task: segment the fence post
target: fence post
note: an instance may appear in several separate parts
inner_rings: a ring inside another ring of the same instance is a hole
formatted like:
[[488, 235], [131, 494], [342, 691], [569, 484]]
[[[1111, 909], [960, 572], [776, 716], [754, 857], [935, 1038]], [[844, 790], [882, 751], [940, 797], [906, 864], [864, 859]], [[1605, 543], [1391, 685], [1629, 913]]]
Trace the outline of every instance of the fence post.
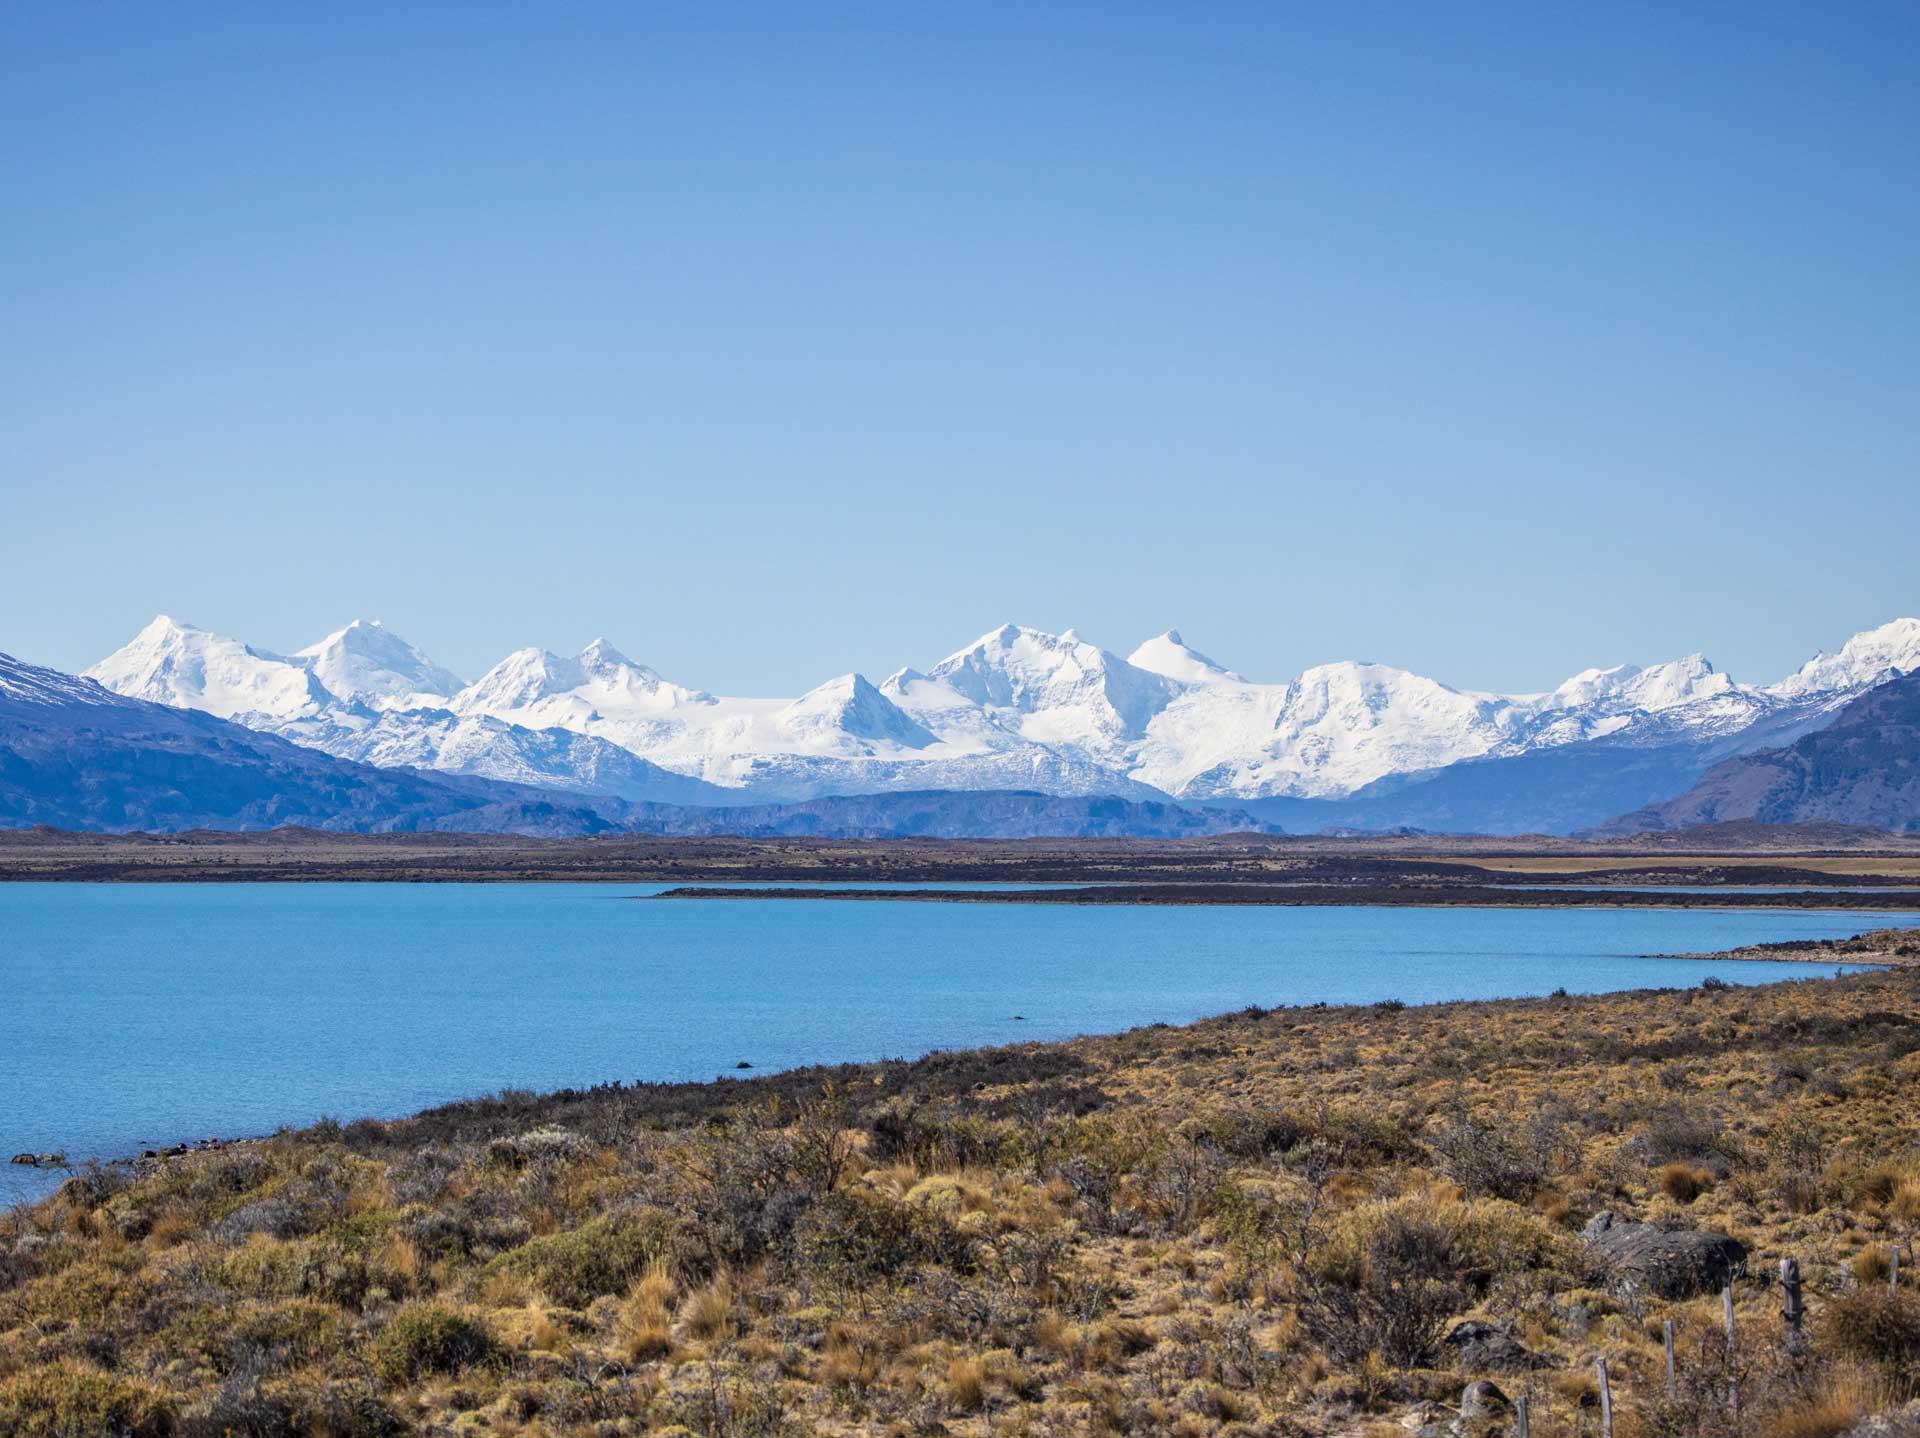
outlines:
[[1780, 1275], [1784, 1298], [1782, 1313], [1786, 1326], [1786, 1346], [1790, 1355], [1799, 1356], [1804, 1350], [1804, 1335], [1802, 1329], [1804, 1310], [1800, 1270], [1796, 1259], [1788, 1255], [1780, 1261]]
[[1891, 1247], [1891, 1264], [1889, 1282], [1890, 1292], [1897, 1295], [1899, 1284], [1900, 1250], [1898, 1240]]
[[1614, 1438], [1614, 1428], [1607, 1360], [1603, 1357], [1596, 1359], [1596, 1365], [1600, 1400], [1602, 1433], [1605, 1438]]
[[[1729, 1279], [1723, 1289], [1723, 1304], [1728, 1363], [1730, 1371], [1734, 1367], [1736, 1347], [1736, 1333], [1734, 1300], [1732, 1283]], [[1737, 1417], [1739, 1411], [1738, 1378], [1730, 1375], [1728, 1381], [1728, 1402], [1729, 1412]]]
[[1669, 1401], [1677, 1400], [1677, 1380], [1675, 1358], [1675, 1332], [1673, 1320], [1669, 1318], [1663, 1322], [1666, 1381], [1666, 1390]]
[[1516, 1399], [1515, 1438], [1530, 1438], [1530, 1401], [1527, 1395], [1521, 1395]]

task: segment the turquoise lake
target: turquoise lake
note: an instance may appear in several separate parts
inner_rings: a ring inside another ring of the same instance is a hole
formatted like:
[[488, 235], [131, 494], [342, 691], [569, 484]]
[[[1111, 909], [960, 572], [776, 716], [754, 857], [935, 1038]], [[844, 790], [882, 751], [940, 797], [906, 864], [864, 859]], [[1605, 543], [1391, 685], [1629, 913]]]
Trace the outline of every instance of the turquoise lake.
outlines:
[[[0, 1152], [62, 1150], [75, 1161], [207, 1137], [257, 1134], [322, 1117], [390, 1116], [501, 1087], [542, 1089], [607, 1081], [712, 1079], [746, 1060], [760, 1070], [1180, 1022], [1245, 1006], [1469, 998], [1696, 985], [1710, 973], [1741, 984], [1829, 974], [1806, 965], [1657, 960], [1638, 955], [1853, 933], [1891, 923], [1920, 924], [1918, 914], [1797, 911], [1003, 906], [911, 902], [643, 900], [662, 885], [0, 884]], [[63, 1175], [0, 1163], [0, 1205], [49, 1191]]]

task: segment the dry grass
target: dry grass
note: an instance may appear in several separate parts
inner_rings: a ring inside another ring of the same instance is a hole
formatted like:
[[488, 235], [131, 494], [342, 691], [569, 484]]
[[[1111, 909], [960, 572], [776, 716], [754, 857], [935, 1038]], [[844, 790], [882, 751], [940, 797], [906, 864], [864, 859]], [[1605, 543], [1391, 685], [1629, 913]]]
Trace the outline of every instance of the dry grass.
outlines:
[[[1887, 1292], [1891, 1257], [1920, 1223], [1920, 972], [1767, 987], [1405, 1008], [1250, 1011], [1189, 1026], [705, 1088], [631, 1088], [465, 1104], [392, 1124], [332, 1128], [77, 1181], [48, 1203], [0, 1218], [0, 1433], [327, 1431], [348, 1438], [393, 1424], [443, 1432], [791, 1435], [933, 1431], [962, 1435], [1283, 1433], [1291, 1438], [1405, 1431], [1477, 1375], [1441, 1340], [1462, 1317], [1504, 1326], [1541, 1366], [1485, 1375], [1532, 1398], [1536, 1435], [1592, 1433], [1594, 1356], [1609, 1357], [1622, 1438], [1818, 1438], [1920, 1388], [1920, 1299]], [[1756, 1277], [1736, 1285], [1738, 1346], [1728, 1354], [1717, 1294], [1674, 1304], [1615, 1290], [1578, 1233], [1598, 1209], [1737, 1236], [1762, 1276], [1791, 1252], [1805, 1273], [1811, 1352], [1790, 1362], [1781, 1343], [1778, 1293]], [[1661, 1322], [1676, 1322], [1685, 1383], [1670, 1401], [1662, 1380]], [[1739, 1427], [1725, 1413], [1728, 1376], [1741, 1385]]]

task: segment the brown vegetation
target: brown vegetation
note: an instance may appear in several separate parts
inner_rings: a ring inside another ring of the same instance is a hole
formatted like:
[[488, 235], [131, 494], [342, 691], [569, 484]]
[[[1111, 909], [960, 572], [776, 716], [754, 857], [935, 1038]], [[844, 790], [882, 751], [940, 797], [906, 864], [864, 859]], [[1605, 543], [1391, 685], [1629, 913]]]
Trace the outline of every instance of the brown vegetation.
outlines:
[[[1372, 1434], [1450, 1423], [1468, 1381], [1484, 1377], [1530, 1402], [1535, 1436], [1596, 1433], [1594, 1359], [1607, 1358], [1621, 1438], [1734, 1433], [1817, 1438], [1920, 1390], [1920, 1298], [1889, 1283], [1920, 1218], [1920, 974], [1904, 971], [1783, 985], [1440, 1006], [1248, 1011], [1191, 1026], [700, 1086], [639, 1086], [467, 1102], [388, 1124], [361, 1121], [74, 1179], [55, 1198], [0, 1219], [0, 1432], [28, 1434], [563, 1433]], [[1603, 1262], [1581, 1229], [1598, 1212], [1734, 1236], [1750, 1250], [1729, 1345], [1717, 1293], [1663, 1301]], [[1788, 1352], [1771, 1277], [1786, 1254], [1800, 1260], [1809, 1307], [1805, 1353]], [[1666, 1390], [1662, 1324], [1677, 1325], [1678, 1375]]]

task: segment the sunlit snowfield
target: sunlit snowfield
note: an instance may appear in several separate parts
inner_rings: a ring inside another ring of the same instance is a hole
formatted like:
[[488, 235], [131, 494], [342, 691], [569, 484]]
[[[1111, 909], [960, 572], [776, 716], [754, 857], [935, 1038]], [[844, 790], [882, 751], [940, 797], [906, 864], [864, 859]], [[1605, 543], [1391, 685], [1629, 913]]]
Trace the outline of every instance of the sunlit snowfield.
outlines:
[[[658, 885], [0, 885], [0, 1157], [21, 1150], [112, 1156], [189, 1139], [259, 1133], [322, 1116], [396, 1115], [454, 1097], [512, 1087], [541, 1089], [614, 1080], [711, 1079], [748, 1060], [758, 1070], [1178, 1022], [1253, 1004], [1435, 1000], [1695, 984], [1712, 972], [1739, 984], [1831, 973], [1804, 965], [1655, 960], [1638, 954], [1721, 949], [1763, 940], [1844, 935], [1890, 923], [1920, 923], [1915, 913], [947, 905], [915, 902], [633, 901]], [[60, 1175], [0, 1164], [0, 1203], [45, 1191]]]

